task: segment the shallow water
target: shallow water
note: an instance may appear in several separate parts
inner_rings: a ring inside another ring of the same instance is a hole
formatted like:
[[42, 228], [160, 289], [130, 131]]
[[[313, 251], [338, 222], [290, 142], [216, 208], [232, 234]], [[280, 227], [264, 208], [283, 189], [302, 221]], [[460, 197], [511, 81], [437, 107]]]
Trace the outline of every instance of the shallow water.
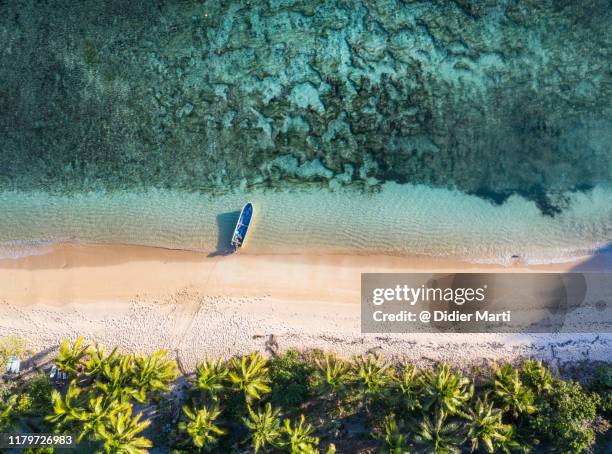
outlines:
[[242, 204], [249, 199], [255, 205], [255, 216], [246, 241], [245, 252], [289, 254], [305, 252], [327, 254], [416, 254], [430, 256], [456, 256], [472, 261], [510, 263], [514, 254], [527, 263], [542, 263], [567, 260], [586, 255], [607, 245], [612, 238], [612, 189], [596, 188], [587, 194], [573, 193], [565, 211], [553, 218], [542, 214], [533, 203], [515, 195], [501, 206], [495, 206], [477, 197], [443, 189], [387, 183], [378, 193], [364, 194], [345, 189], [333, 192], [315, 188], [287, 191], [258, 190], [213, 196], [159, 190], [66, 196], [50, 196], [44, 193], [1, 193], [0, 198], [0, 244], [12, 246], [13, 256], [19, 248], [14, 239], [18, 238], [27, 255], [36, 244], [68, 241], [106, 243], [116, 242], [174, 248], [202, 250], [208, 253], [222, 253], [228, 250], [231, 232]]
[[169, 0], [158, 1], [86, 0], [75, 2], [0, 2], [0, 129], [0, 254], [7, 256], [40, 252], [51, 241], [121, 242], [207, 250], [224, 247], [226, 232], [246, 199], [255, 201], [259, 219], [248, 249], [254, 252], [289, 252], [421, 254], [507, 262], [513, 254], [533, 262], [567, 259], [605, 246], [611, 242], [612, 132], [612, 11], [609, 1], [484, 1], [316, 0], [229, 1]]

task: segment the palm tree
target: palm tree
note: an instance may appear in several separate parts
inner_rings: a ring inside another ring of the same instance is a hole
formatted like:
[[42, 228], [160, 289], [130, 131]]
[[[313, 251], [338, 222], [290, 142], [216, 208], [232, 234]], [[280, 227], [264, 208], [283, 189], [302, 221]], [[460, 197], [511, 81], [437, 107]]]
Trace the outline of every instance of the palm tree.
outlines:
[[205, 407], [198, 410], [193, 410], [186, 406], [183, 406], [183, 411], [188, 421], [179, 423], [179, 429], [188, 433], [192, 440], [195, 446], [206, 451], [212, 450], [218, 443], [218, 438], [226, 433], [214, 423], [221, 413], [217, 405], [211, 408]]
[[526, 454], [532, 451], [533, 447], [526, 443], [522, 439], [519, 443], [516, 438], [514, 432], [514, 426], [508, 425], [504, 435], [506, 436], [503, 440], [499, 440], [497, 446], [497, 452], [500, 452], [506, 454], [516, 453], [520, 452]]
[[256, 412], [248, 405], [249, 418], [243, 418], [244, 423], [251, 432], [250, 436], [255, 454], [262, 450], [267, 450], [268, 446], [274, 447], [278, 445], [281, 436], [279, 415], [281, 411], [277, 409], [273, 410], [270, 403], [267, 403], [263, 411]]
[[469, 422], [467, 436], [471, 443], [471, 448], [473, 452], [483, 447], [489, 453], [493, 453], [501, 447], [504, 443], [507, 445], [510, 426], [502, 423], [502, 418], [503, 414], [501, 409], [495, 408], [493, 403], [488, 401], [488, 396], [486, 393], [483, 398], [478, 398], [473, 407], [467, 411], [466, 416]]
[[460, 413], [463, 406], [470, 399], [473, 394], [473, 384], [471, 387], [469, 380], [460, 373], [453, 373], [449, 364], [441, 364], [433, 371], [424, 371], [420, 376], [420, 385], [423, 393], [422, 406], [426, 412], [433, 407], [441, 409], [452, 414]]
[[405, 444], [405, 437], [401, 432], [394, 416], [389, 414], [385, 419], [384, 427], [385, 431], [383, 439], [384, 445], [381, 451], [386, 454], [403, 454], [406, 452], [404, 448]]
[[301, 415], [299, 423], [292, 425], [290, 419], [285, 419], [283, 431], [288, 439], [282, 446], [291, 454], [302, 454], [314, 450], [319, 443], [319, 439], [313, 436], [314, 429], [312, 425], [306, 422], [304, 415]]
[[71, 347], [67, 339], [64, 339], [59, 349], [58, 359], [57, 359], [56, 363], [59, 369], [70, 374], [74, 375], [78, 374], [81, 367], [81, 362], [85, 356], [89, 355], [90, 347], [88, 346], [83, 346], [83, 337], [80, 335]]
[[103, 405], [105, 400], [103, 396], [99, 396], [95, 397], [90, 397], [87, 408], [77, 413], [76, 419], [81, 423], [81, 431], [77, 438], [77, 442], [81, 442], [88, 434], [94, 435], [100, 432], [103, 428], [105, 421], [109, 418], [111, 414], [126, 410], [129, 404], [113, 401], [107, 406]]
[[91, 348], [89, 357], [85, 362], [85, 369], [86, 367], [85, 375], [95, 380], [97, 378], [103, 373], [104, 366], [108, 364], [112, 367], [120, 363], [122, 355], [118, 354], [118, 349], [116, 346], [107, 356], [103, 347], [97, 347], [95, 348]]
[[138, 402], [143, 403], [147, 402], [147, 394], [152, 393], [165, 392], [169, 390], [168, 384], [173, 382], [178, 375], [176, 362], [167, 358], [167, 351], [160, 350], [149, 356], [143, 355], [137, 355], [134, 359], [134, 366], [131, 381], [137, 391], [134, 396]]
[[358, 381], [366, 396], [374, 396], [380, 394], [390, 382], [393, 375], [393, 370], [388, 363], [385, 363], [380, 355], [376, 356], [370, 354], [366, 357], [354, 357], [355, 364], [354, 368]]
[[[321, 454], [321, 452], [316, 446], [310, 445], [304, 445], [304, 447], [300, 450], [295, 452], [295, 454]], [[324, 452], [326, 454], [336, 454], [336, 448], [334, 444], [329, 444]]]
[[129, 403], [120, 411], [109, 414], [106, 424], [100, 427], [95, 437], [104, 442], [103, 446], [106, 453], [121, 454], [147, 454], [147, 448], [153, 447], [151, 441], [144, 437], [136, 436], [146, 429], [150, 424], [149, 419], [141, 422], [142, 412], [132, 419], [132, 407]]
[[326, 354], [321, 358], [315, 358], [315, 363], [318, 368], [319, 375], [322, 381], [323, 387], [326, 391], [331, 391], [332, 393], [336, 393], [344, 388], [351, 378], [350, 373], [351, 369], [350, 364], [333, 354], [324, 353]]
[[229, 378], [236, 390], [244, 393], [247, 404], [254, 400], [260, 400], [263, 394], [270, 392], [272, 390], [268, 384], [270, 380], [268, 374], [267, 361], [258, 353], [253, 352], [248, 356], [243, 356], [240, 360], [237, 358], [233, 358], [232, 363], [232, 368], [229, 372]]
[[94, 387], [101, 391], [110, 400], [117, 400], [121, 402], [126, 402], [131, 398], [137, 395], [137, 391], [131, 386], [131, 382], [134, 372], [134, 367], [131, 355], [124, 355], [116, 364], [104, 363], [101, 372], [96, 379], [94, 383]]
[[419, 448], [420, 452], [431, 454], [457, 454], [461, 452], [460, 446], [464, 442], [465, 438], [462, 433], [462, 428], [460, 424], [456, 422], [446, 422], [447, 414], [444, 410], [437, 411], [433, 422], [428, 416], [423, 419], [419, 425], [419, 429], [414, 438]]
[[535, 410], [533, 403], [534, 399], [531, 390], [524, 386], [519, 377], [519, 373], [518, 369], [513, 369], [510, 364], [506, 364], [500, 368], [496, 368], [494, 375], [494, 392], [504, 411], [511, 412], [515, 420], [522, 413], [532, 414]]
[[421, 382], [419, 378], [417, 368], [413, 365], [407, 364], [404, 369], [399, 386], [402, 393], [404, 403], [408, 411], [412, 411], [420, 406], [419, 397], [421, 394]]
[[[330, 443], [327, 447], [325, 451], [325, 454], [336, 454], [336, 448], [334, 444], [332, 443]], [[321, 452], [317, 449], [315, 448], [314, 447], [312, 451], [306, 451], [302, 454], [318, 454]]]
[[81, 402], [80, 395], [82, 390], [78, 386], [75, 379], [70, 382], [64, 397], [56, 390], [51, 391], [51, 399], [53, 407], [53, 414], [46, 416], [45, 420], [54, 423], [58, 429], [62, 429], [72, 426], [74, 422], [79, 420], [79, 415], [82, 410], [80, 407]]
[[229, 372], [228, 368], [223, 363], [221, 359], [214, 360], [206, 358], [202, 363], [196, 365], [196, 370], [197, 384], [200, 390], [214, 401], [218, 400], [219, 395], [223, 390], [225, 381]]
[[17, 395], [11, 395], [5, 403], [0, 397], [0, 432], [9, 432], [12, 428], [14, 424], [15, 412], [15, 407], [18, 399]]

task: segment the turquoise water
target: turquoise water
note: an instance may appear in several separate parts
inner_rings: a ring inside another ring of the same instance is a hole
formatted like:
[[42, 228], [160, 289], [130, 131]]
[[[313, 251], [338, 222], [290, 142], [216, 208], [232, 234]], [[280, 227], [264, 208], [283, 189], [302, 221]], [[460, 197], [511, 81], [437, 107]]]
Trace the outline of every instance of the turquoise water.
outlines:
[[0, 196], [0, 243], [5, 245], [5, 256], [31, 254], [34, 245], [44, 249], [52, 242], [124, 243], [198, 250], [208, 253], [223, 252], [228, 249], [231, 230], [244, 200], [251, 200], [256, 208], [244, 253], [298, 254], [305, 252], [320, 254], [417, 254], [429, 256], [456, 256], [478, 262], [511, 263], [514, 254], [527, 263], [549, 263], [585, 256], [605, 246], [612, 237], [612, 193], [610, 189], [596, 188], [587, 194], [574, 194], [563, 213], [555, 217], [543, 216], [534, 203], [513, 195], [503, 206], [495, 206], [475, 196], [468, 196], [458, 191], [388, 183], [378, 193], [358, 195], [349, 190], [330, 191], [318, 189], [273, 192], [264, 190], [215, 196], [159, 190], [136, 193], [93, 194], [70, 196], [50, 196], [44, 193], [5, 193]]
[[536, 262], [579, 256], [612, 243], [612, 66], [612, 13], [607, 0], [573, 1], [454, 0], [430, 1], [368, 0], [349, 2], [337, 0], [164, 0], [160, 2], [107, 0], [53, 1], [43, 2], [0, 2], [0, 171], [0, 256], [38, 253], [57, 241], [122, 242], [214, 251], [232, 217], [247, 199], [255, 200], [260, 218], [248, 250], [255, 252], [295, 252], [306, 249], [319, 252], [458, 255], [477, 260], [507, 261], [514, 254]]

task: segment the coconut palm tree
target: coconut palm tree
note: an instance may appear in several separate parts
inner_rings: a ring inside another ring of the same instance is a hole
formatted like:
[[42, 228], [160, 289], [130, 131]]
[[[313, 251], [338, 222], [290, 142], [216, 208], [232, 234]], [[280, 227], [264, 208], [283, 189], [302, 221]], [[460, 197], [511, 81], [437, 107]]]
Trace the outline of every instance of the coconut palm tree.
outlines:
[[143, 355], [138, 355], [134, 357], [134, 365], [131, 376], [131, 382], [136, 391], [134, 398], [139, 402], [144, 404], [147, 400], [147, 394], [154, 393], [165, 392], [169, 390], [169, 384], [175, 380], [178, 375], [176, 361], [167, 359], [167, 351], [160, 350], [149, 356]]
[[503, 440], [499, 440], [496, 447], [497, 451], [505, 454], [520, 453], [526, 454], [532, 451], [533, 447], [528, 444], [523, 440], [519, 442], [516, 437], [514, 431], [514, 426], [508, 425], [507, 429], [505, 432], [505, 437]]
[[470, 399], [473, 394], [473, 385], [470, 386], [470, 381], [459, 372], [454, 373], [449, 364], [441, 364], [433, 371], [424, 371], [420, 376], [420, 386], [422, 390], [422, 407], [426, 411], [433, 407], [440, 409], [451, 414], [456, 414], [460, 413], [463, 406]]
[[244, 423], [251, 432], [250, 437], [252, 441], [252, 445], [255, 453], [257, 453], [261, 450], [267, 451], [269, 447], [274, 447], [278, 446], [281, 437], [280, 422], [279, 418], [280, 410], [276, 409], [273, 410], [271, 404], [267, 403], [263, 409], [256, 412], [249, 406], [248, 408], [249, 418], [243, 418]]
[[494, 393], [503, 410], [511, 413], [516, 420], [520, 414], [525, 413], [530, 414], [535, 411], [534, 400], [531, 390], [524, 386], [520, 379], [518, 369], [514, 369], [509, 363], [501, 367], [496, 367], [494, 374]]
[[79, 415], [82, 411], [81, 404], [81, 390], [74, 379], [70, 383], [63, 397], [56, 389], [51, 392], [51, 400], [53, 407], [53, 414], [45, 417], [47, 421], [55, 424], [58, 429], [63, 429], [72, 426], [74, 422], [79, 420]]
[[324, 390], [328, 392], [336, 393], [342, 390], [351, 379], [351, 368], [350, 364], [333, 354], [324, 353], [326, 354], [322, 357], [316, 358], [315, 363], [318, 369], [318, 374], [321, 380]]
[[385, 432], [382, 438], [384, 445], [381, 450], [382, 453], [389, 454], [405, 454], [405, 438], [403, 433], [402, 435], [394, 415], [387, 415], [385, 419], [384, 428]]
[[301, 415], [299, 422], [292, 425], [290, 419], [285, 419], [283, 430], [284, 434], [287, 438], [287, 441], [282, 444], [284, 449], [291, 454], [302, 454], [314, 450], [319, 443], [319, 439], [313, 436], [314, 429], [312, 425], [306, 422], [304, 415]]
[[107, 356], [103, 347], [99, 346], [95, 348], [91, 348], [89, 357], [85, 362], [85, 375], [95, 380], [97, 378], [103, 373], [104, 366], [108, 364], [112, 367], [120, 363], [121, 359], [121, 355], [118, 353], [118, 349], [116, 346]]
[[380, 394], [389, 384], [394, 374], [393, 370], [388, 363], [384, 362], [380, 355], [376, 356], [370, 354], [365, 357], [354, 357], [354, 371], [360, 387], [366, 396], [375, 396]]
[[423, 419], [420, 424], [417, 432], [414, 437], [417, 446], [420, 452], [431, 454], [457, 454], [461, 452], [460, 446], [464, 442], [465, 438], [463, 434], [462, 426], [457, 422], [446, 422], [447, 414], [443, 409], [437, 410], [433, 421], [428, 415]]
[[78, 374], [81, 368], [83, 358], [89, 354], [90, 350], [90, 346], [83, 346], [84, 338], [80, 335], [71, 347], [67, 339], [64, 339], [59, 349], [59, 353], [56, 362], [57, 365], [60, 370], [73, 375]]
[[210, 397], [213, 401], [217, 401], [220, 394], [223, 390], [225, 381], [229, 373], [228, 369], [220, 358], [216, 360], [206, 358], [203, 362], [196, 365], [196, 374], [198, 387], [206, 396]]
[[236, 390], [244, 393], [247, 403], [261, 399], [262, 395], [271, 391], [269, 384], [270, 382], [267, 365], [267, 361], [258, 353], [253, 352], [248, 356], [243, 356], [241, 359], [233, 358], [232, 363], [232, 367], [229, 373], [229, 378]]
[[110, 400], [117, 400], [121, 402], [126, 402], [137, 394], [137, 390], [131, 385], [134, 372], [134, 367], [131, 355], [124, 355], [116, 364], [104, 363], [101, 372], [96, 379], [93, 386], [104, 394]]
[[121, 411], [110, 413], [105, 425], [100, 427], [95, 437], [103, 441], [103, 446], [106, 453], [121, 454], [147, 454], [147, 448], [153, 447], [151, 441], [144, 437], [138, 436], [138, 434], [145, 430], [150, 424], [149, 419], [141, 422], [142, 412], [132, 418], [132, 407], [129, 403]]
[[483, 448], [489, 453], [493, 453], [503, 445], [509, 442], [508, 437], [510, 426], [502, 423], [502, 418], [503, 414], [501, 409], [495, 408], [493, 403], [488, 401], [488, 396], [486, 393], [482, 398], [478, 398], [472, 408], [468, 409], [465, 416], [469, 420], [467, 437], [471, 444], [471, 448], [473, 452]]
[[218, 406], [210, 407], [204, 407], [197, 410], [193, 410], [186, 406], [183, 406], [183, 411], [188, 421], [179, 423], [179, 429], [186, 432], [191, 438], [196, 447], [206, 451], [212, 450], [218, 443], [219, 437], [225, 434], [225, 431], [215, 424], [216, 419], [218, 418], [221, 412]]
[[419, 398], [421, 394], [421, 381], [418, 375], [418, 370], [414, 365], [408, 364], [405, 367], [399, 382], [399, 387], [401, 391], [404, 405], [408, 411], [412, 411], [420, 406]]
[[77, 420], [80, 422], [81, 430], [77, 438], [77, 442], [81, 442], [89, 434], [96, 436], [102, 429], [104, 424], [111, 414], [126, 410], [129, 404], [112, 401], [107, 405], [104, 404], [105, 400], [103, 396], [98, 396], [96, 397], [90, 397], [86, 408], [81, 411], [77, 411]]

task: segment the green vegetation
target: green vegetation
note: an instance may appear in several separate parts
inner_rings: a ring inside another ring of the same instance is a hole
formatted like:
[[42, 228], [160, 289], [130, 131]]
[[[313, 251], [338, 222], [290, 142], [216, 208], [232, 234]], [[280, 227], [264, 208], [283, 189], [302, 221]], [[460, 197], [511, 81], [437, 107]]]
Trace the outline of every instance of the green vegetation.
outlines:
[[568, 382], [560, 382], [546, 395], [541, 396], [538, 408], [538, 413], [532, 421], [534, 430], [542, 436], [542, 440], [549, 446], [556, 448], [560, 451], [567, 452], [584, 452], [593, 442], [595, 437], [594, 424], [599, 396], [585, 392], [579, 383], [570, 381]]
[[[1, 400], [0, 423], [2, 429], [20, 430], [24, 432], [43, 432], [74, 433], [79, 442], [97, 452], [115, 453], [119, 452], [144, 453], [153, 443], [142, 434], [151, 424], [152, 411], [148, 408], [161, 394], [170, 391], [169, 385], [173, 383], [178, 375], [175, 362], [167, 359], [165, 351], [154, 352], [151, 356], [120, 354], [115, 349], [108, 357], [101, 348], [85, 345], [81, 337], [72, 344], [65, 340], [61, 345], [55, 363], [59, 371], [67, 373], [67, 380], [53, 382], [47, 374], [36, 374], [20, 380], [8, 380], [4, 386], [9, 390], [7, 396]], [[134, 415], [135, 405], [140, 405], [141, 411]]]
[[[194, 375], [178, 381], [176, 365], [163, 350], [147, 355], [134, 355], [85, 344], [82, 338], [61, 344], [55, 363], [69, 378], [53, 382], [47, 374], [33, 373], [3, 383], [0, 389], [0, 431], [74, 433], [85, 452], [145, 454], [153, 446], [174, 454], [196, 452], [260, 452], [307, 454], [343, 452], [422, 453], [522, 453], [587, 453], [609, 428], [611, 379], [609, 365], [600, 366], [586, 384], [555, 377], [547, 367], [531, 359], [516, 367], [507, 364], [467, 374], [445, 363], [429, 369], [391, 362], [374, 355], [359, 356], [350, 361], [317, 351], [301, 353], [291, 350], [268, 359], [257, 352], [226, 360], [206, 358], [196, 368]], [[12, 338], [7, 345], [24, 345]]]
[[271, 389], [268, 385], [269, 381], [269, 370], [267, 367], [267, 361], [258, 353], [252, 353], [248, 356], [244, 356], [241, 358], [233, 358], [231, 364], [231, 368], [228, 375], [234, 389], [239, 392], [244, 393], [245, 400], [248, 405], [255, 400], [261, 400], [262, 396], [271, 391]]
[[599, 407], [599, 412], [608, 420], [612, 420], [612, 366], [608, 364], [597, 367], [595, 374], [595, 378], [592, 383], [592, 389], [600, 396]]
[[5, 371], [10, 357], [15, 355], [19, 356], [24, 354], [26, 351], [26, 344], [25, 340], [17, 336], [8, 336], [0, 340], [0, 370]]
[[293, 350], [289, 350], [285, 354], [274, 357], [269, 361], [270, 377], [271, 381], [274, 385], [270, 394], [270, 400], [273, 405], [285, 408], [298, 407], [308, 399], [313, 396], [309, 382], [309, 378], [313, 375], [315, 368], [312, 362], [303, 360], [297, 352]]

